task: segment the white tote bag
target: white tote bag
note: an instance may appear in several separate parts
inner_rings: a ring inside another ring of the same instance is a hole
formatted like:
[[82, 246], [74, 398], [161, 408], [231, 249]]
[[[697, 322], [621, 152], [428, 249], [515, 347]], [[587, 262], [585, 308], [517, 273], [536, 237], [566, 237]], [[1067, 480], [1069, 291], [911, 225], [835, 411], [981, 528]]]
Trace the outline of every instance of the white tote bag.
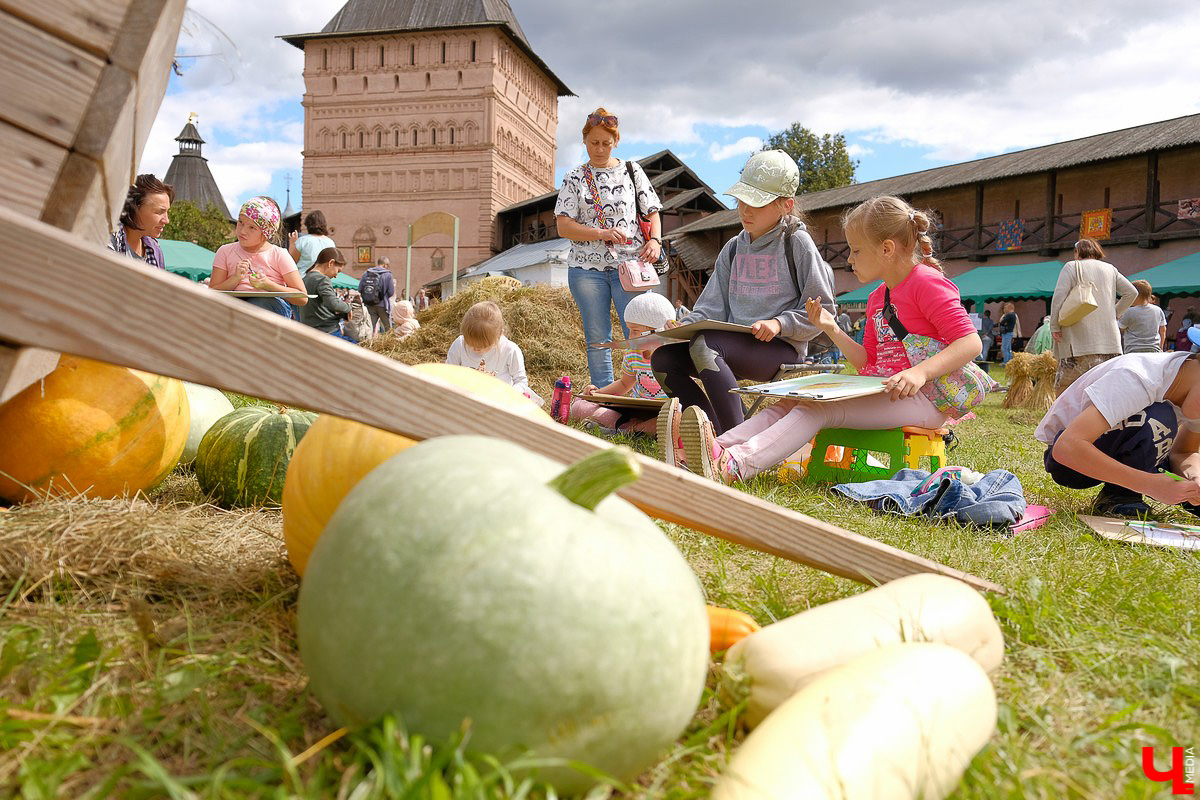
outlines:
[[1092, 281], [1084, 279], [1081, 265], [1078, 260], [1074, 262], [1076, 271], [1076, 284], [1068, 294], [1059, 311], [1059, 327], [1069, 327], [1079, 322], [1098, 307], [1097, 298], [1097, 288]]

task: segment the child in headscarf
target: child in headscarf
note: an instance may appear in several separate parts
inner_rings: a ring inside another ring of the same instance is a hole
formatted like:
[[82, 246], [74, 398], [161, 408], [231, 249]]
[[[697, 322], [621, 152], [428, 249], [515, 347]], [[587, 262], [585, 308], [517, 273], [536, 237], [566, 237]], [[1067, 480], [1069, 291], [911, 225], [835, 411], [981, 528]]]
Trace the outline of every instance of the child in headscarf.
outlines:
[[395, 301], [392, 310], [392, 317], [394, 325], [392, 331], [398, 340], [403, 340], [419, 329], [420, 323], [416, 320], [412, 302], [406, 300]]
[[248, 201], [240, 208], [235, 232], [237, 242], [224, 245], [216, 252], [209, 287], [216, 290], [246, 292], [296, 292], [296, 297], [243, 297], [246, 301], [265, 309], [292, 318], [291, 305], [301, 306], [307, 303], [307, 294], [294, 261], [287, 250], [273, 243], [279, 228], [281, 216], [277, 203], [269, 197], [259, 196]]

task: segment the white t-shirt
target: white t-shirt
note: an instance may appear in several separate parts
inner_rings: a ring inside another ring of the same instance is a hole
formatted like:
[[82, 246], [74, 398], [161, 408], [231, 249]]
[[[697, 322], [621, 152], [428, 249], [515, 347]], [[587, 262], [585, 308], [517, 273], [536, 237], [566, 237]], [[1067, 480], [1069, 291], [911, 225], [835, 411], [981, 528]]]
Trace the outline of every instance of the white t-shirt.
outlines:
[[1066, 426], [1091, 405], [1098, 410], [1112, 429], [1124, 420], [1154, 403], [1163, 401], [1166, 393], [1175, 379], [1184, 361], [1190, 354], [1186, 352], [1134, 353], [1115, 357], [1091, 369], [1071, 384], [1065, 392], [1059, 396], [1035, 430], [1035, 439], [1050, 445]]
[[467, 345], [461, 335], [454, 340], [447, 353], [446, 363], [472, 368], [497, 378], [517, 388], [540, 406], [544, 401], [529, 388], [522, 351], [516, 344], [502, 335], [496, 344], [488, 350], [478, 351]]
[[621, 229], [629, 239], [625, 245], [609, 247], [607, 243], [601, 241], [571, 242], [568, 266], [599, 270], [614, 269], [623, 261], [636, 258], [645, 243], [637, 223], [637, 209], [645, 216], [661, 209], [661, 203], [650, 182], [639, 164], [632, 162], [637, 197], [636, 203], [625, 160], [618, 160], [617, 165], [609, 168], [591, 168], [606, 224], [602, 225], [599, 221], [584, 172], [586, 165], [579, 166], [567, 173], [558, 196], [554, 212], [556, 216], [565, 216], [588, 227], [608, 227]]

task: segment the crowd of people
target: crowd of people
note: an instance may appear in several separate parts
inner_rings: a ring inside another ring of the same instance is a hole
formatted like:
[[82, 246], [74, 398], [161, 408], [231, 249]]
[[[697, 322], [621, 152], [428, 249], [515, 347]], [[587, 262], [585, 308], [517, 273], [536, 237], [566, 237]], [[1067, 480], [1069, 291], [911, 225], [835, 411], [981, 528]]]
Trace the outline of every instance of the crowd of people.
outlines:
[[[745, 480], [791, 459], [823, 428], [889, 429], [904, 426], [937, 428], [963, 417], [995, 384], [976, 365], [996, 337], [1004, 364], [1023, 335], [1013, 302], [1003, 303], [999, 319], [971, 314], [934, 254], [936, 217], [894, 196], [877, 196], [849, 210], [842, 220], [850, 265], [860, 283], [880, 281], [857, 321], [836, 309], [832, 271], [794, 208], [800, 170], [782, 150], [764, 150], [751, 156], [728, 194], [735, 199], [742, 230], [720, 248], [710, 277], [691, 310], [622, 280], [622, 264], [658, 261], [662, 252], [661, 203], [642, 168], [613, 154], [620, 140], [618, 117], [601, 107], [587, 116], [581, 133], [588, 160], [566, 174], [555, 208], [558, 234], [570, 242], [568, 285], [582, 319], [589, 381], [571, 404], [569, 419], [601, 432], [653, 435], [662, 460], [726, 484]], [[1150, 284], [1122, 277], [1095, 239], [1082, 238], [1062, 270], [1047, 314], [1026, 347], [1055, 353], [1057, 399], [1035, 430], [1048, 475], [1060, 485], [1080, 489], [1100, 485], [1097, 512], [1132, 517], [1151, 513], [1144, 496], [1200, 514], [1200, 319], [1190, 307], [1173, 337]], [[319, 210], [305, 216], [303, 233], [279, 242], [280, 207], [268, 197], [254, 197], [239, 208], [235, 241], [216, 251], [209, 286], [351, 342], [380, 330], [407, 336], [419, 326], [415, 315], [432, 301], [422, 288], [413, 299], [399, 299], [386, 255], [361, 276], [357, 292], [339, 293], [331, 284], [346, 264]], [[858, 374], [881, 377], [884, 393], [824, 402], [781, 400], [748, 418], [735, 389], [739, 380], [771, 381], [783, 365], [803, 360], [819, 338], [834, 358], [846, 360]], [[493, 374], [541, 406], [543, 400], [530, 389], [521, 347], [506, 336], [502, 310], [493, 302], [470, 306], [445, 361]], [[165, 266], [157, 240], [168, 220], [173, 190], [152, 176], [142, 174], [133, 184], [109, 248], [160, 268]], [[686, 340], [627, 349], [614, 374], [611, 317], [614, 309], [626, 338], [698, 322], [732, 323], [743, 328], [702, 326]], [[614, 394], [663, 401], [656, 411], [603, 401]]]

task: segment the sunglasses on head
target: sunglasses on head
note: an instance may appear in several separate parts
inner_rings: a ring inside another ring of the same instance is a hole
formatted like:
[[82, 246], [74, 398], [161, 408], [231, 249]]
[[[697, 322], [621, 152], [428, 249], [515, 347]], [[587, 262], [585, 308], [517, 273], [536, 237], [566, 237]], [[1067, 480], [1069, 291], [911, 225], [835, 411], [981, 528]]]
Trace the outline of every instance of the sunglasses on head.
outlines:
[[602, 115], [593, 113], [588, 115], [587, 120], [588, 125], [597, 126], [618, 127], [618, 118], [613, 115]]

